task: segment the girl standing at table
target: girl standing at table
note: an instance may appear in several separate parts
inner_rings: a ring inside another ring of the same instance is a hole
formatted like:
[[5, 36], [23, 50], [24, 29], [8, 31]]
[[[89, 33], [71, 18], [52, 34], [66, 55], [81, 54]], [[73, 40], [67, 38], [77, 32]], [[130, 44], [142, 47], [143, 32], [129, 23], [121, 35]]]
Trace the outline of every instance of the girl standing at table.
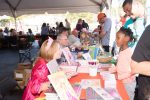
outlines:
[[58, 42], [54, 41], [50, 38], [44, 42], [43, 43], [41, 47], [39, 52], [39, 56], [36, 61], [31, 73], [31, 77], [29, 81], [28, 82], [26, 89], [24, 91], [23, 95], [22, 100], [33, 100], [37, 97], [39, 96], [42, 91], [47, 90], [50, 84], [50, 83], [47, 77], [50, 73], [48, 69], [46, 64], [50, 61], [54, 59], [56, 59], [60, 58], [61, 54], [60, 46]]
[[118, 80], [122, 80], [126, 89], [127, 92], [130, 98], [130, 100], [133, 100], [134, 97], [135, 83], [136, 85], [135, 80], [135, 75], [134, 77], [131, 73], [131, 65], [130, 67], [131, 61], [131, 57], [133, 53], [132, 49], [129, 46], [128, 48], [128, 43], [136, 40], [134, 39], [133, 35], [133, 32], [130, 30], [132, 29], [121, 27], [119, 31], [117, 32], [116, 37], [116, 42], [118, 47], [120, 47], [120, 50], [117, 63], [116, 67], [113, 67], [108, 70], [111, 72], [116, 72], [117, 74], [117, 76]]

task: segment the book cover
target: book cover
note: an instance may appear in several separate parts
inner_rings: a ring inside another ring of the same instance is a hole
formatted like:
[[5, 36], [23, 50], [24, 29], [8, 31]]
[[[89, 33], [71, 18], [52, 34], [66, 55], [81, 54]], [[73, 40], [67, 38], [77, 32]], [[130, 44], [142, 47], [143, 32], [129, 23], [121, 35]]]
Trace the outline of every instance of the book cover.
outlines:
[[89, 54], [91, 55], [92, 59], [96, 59], [99, 51], [100, 49], [97, 47], [93, 46], [89, 46]]
[[82, 79], [81, 81], [81, 85], [83, 89], [85, 89], [89, 87], [97, 87], [101, 88], [101, 86], [100, 79]]
[[114, 97], [112, 96], [107, 92], [103, 89], [101, 88], [92, 87], [94, 91], [97, 91], [95, 92], [103, 98], [102, 100], [114, 100]]
[[72, 86], [78, 97], [80, 97], [81, 91], [82, 91], [82, 87], [81, 87], [80, 83], [76, 83], [72, 84]]
[[89, 87], [86, 89], [86, 100], [103, 100], [103, 98], [97, 93], [96, 92], [96, 91], [92, 89], [94, 88]]
[[86, 53], [82, 54], [82, 55], [85, 60], [92, 60], [92, 58], [90, 54], [89, 53]]
[[122, 99], [117, 90], [118, 89], [112, 88], [105, 88], [104, 90], [109, 93], [113, 98], [114, 96], [114, 100], [122, 100]]
[[69, 65], [72, 63], [70, 62], [75, 62], [74, 58], [70, 51], [68, 47], [66, 47], [62, 49], [62, 51]]
[[71, 85], [67, 79], [67, 77], [66, 77], [64, 72], [63, 71], [59, 71], [59, 72], [54, 73], [50, 75], [48, 75], [48, 77], [54, 88], [56, 92], [60, 98], [62, 100], [79, 100], [78, 96], [77, 95]]
[[93, 46], [89, 46], [89, 53], [92, 58], [93, 60], [94, 58], [94, 53], [95, 47]]

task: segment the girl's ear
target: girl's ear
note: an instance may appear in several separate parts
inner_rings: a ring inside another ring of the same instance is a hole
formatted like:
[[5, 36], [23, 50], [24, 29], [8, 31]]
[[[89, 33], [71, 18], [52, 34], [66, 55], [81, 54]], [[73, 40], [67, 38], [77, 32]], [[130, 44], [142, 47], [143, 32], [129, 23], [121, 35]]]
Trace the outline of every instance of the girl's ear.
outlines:
[[130, 41], [130, 37], [129, 36], [125, 36], [125, 41], [128, 41], [126, 42]]

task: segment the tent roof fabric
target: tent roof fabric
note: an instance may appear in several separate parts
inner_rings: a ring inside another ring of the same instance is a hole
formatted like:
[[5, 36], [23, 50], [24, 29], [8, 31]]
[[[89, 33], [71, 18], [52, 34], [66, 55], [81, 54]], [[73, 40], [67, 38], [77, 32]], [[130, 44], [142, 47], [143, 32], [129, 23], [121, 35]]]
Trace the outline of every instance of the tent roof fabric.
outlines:
[[[93, 3], [89, 0], [0, 0], [0, 15], [4, 15], [4, 14], [13, 16], [12, 15], [10, 8], [12, 9], [16, 9], [17, 15], [18, 16], [25, 14], [34, 14], [47, 12], [50, 13], [64, 13], [68, 11], [71, 12], [90, 12], [97, 13], [99, 11], [99, 7]], [[20, 3], [17, 2], [21, 1], [20, 2]], [[10, 7], [9, 5], [10, 3]]]

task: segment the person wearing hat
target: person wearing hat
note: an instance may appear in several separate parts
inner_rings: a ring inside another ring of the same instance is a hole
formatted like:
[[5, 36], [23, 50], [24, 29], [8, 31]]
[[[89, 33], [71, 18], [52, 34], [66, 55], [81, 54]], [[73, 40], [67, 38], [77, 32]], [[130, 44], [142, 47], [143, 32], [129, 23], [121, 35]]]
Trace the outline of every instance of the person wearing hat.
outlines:
[[112, 22], [110, 18], [107, 17], [105, 13], [99, 13], [97, 17], [98, 19], [99, 24], [101, 25], [101, 29], [99, 33], [100, 39], [101, 37], [101, 42], [103, 47], [106, 52], [111, 52], [111, 49], [109, 44], [110, 42], [110, 35], [112, 26]]

